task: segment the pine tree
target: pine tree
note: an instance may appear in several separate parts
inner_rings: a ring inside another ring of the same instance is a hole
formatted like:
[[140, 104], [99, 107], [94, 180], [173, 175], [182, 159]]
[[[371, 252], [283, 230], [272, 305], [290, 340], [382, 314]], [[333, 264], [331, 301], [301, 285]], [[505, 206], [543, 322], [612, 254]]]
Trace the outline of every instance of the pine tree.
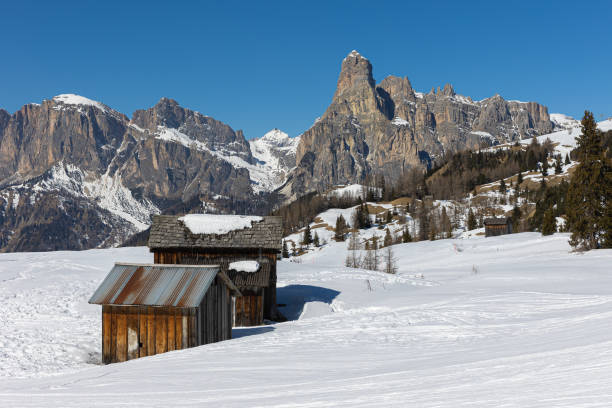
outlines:
[[570, 159], [569, 154], [566, 154], [565, 159], [565, 165], [567, 165], [571, 164], [571, 160]]
[[501, 179], [500, 185], [499, 188], [499, 192], [505, 194], [507, 190], [506, 184], [504, 179]]
[[555, 174], [561, 174], [563, 170], [562, 171], [562, 166], [560, 160], [557, 160], [555, 164]]
[[513, 209], [511, 218], [512, 226], [512, 232], [515, 233], [521, 232], [520, 231], [521, 210], [520, 209], [516, 204]]
[[292, 256], [296, 256], [297, 254], [297, 250], [296, 245], [294, 241], [291, 241], [292, 249]]
[[386, 231], [383, 244], [385, 248], [393, 244], [393, 238], [388, 228], [386, 228]]
[[336, 222], [334, 233], [334, 236], [335, 240], [341, 242], [345, 240], [346, 230], [347, 232], [347, 226], [346, 221], [342, 215], [342, 214], [337, 217]]
[[313, 240], [313, 244], [315, 247], [319, 247], [320, 246], [320, 242], [319, 237], [317, 232], [316, 230], [314, 236]]
[[351, 234], [348, 244], [348, 248], [349, 252], [347, 256], [346, 266], [354, 268], [358, 268], [361, 266], [362, 262], [360, 253], [358, 252], [359, 248], [359, 234], [358, 230], [354, 230]]
[[577, 159], [579, 163], [573, 173], [567, 195], [567, 208], [568, 226], [571, 233], [570, 244], [575, 247], [586, 250], [603, 247], [612, 247], [612, 209], [612, 170], [606, 159], [602, 143], [602, 134], [598, 129], [592, 113], [586, 110], [582, 122], [582, 134], [577, 137]]
[[412, 238], [407, 226], [405, 226], [403, 231], [402, 238], [402, 242], [405, 243], [412, 242]]
[[387, 223], [391, 223], [392, 221], [392, 215], [391, 211], [388, 210], [386, 213], [386, 217], [385, 222]]
[[419, 235], [418, 237], [420, 241], [426, 240], [429, 236], [430, 222], [430, 218], [424, 202], [422, 202], [419, 208]]
[[447, 214], [446, 209], [445, 207], [442, 208], [441, 219], [441, 228], [444, 233], [445, 233], [447, 239], [452, 237], [452, 225], [450, 220]]
[[373, 255], [373, 265], [372, 270], [379, 270], [380, 264], [380, 255], [379, 246], [378, 242], [379, 238], [376, 234], [372, 238], [372, 242], [371, 251]]
[[384, 259], [385, 264], [384, 268], [384, 272], [391, 274], [397, 274], [396, 260], [395, 260], [393, 251], [392, 246], [387, 246], [385, 250]]
[[477, 228], [477, 220], [473, 211], [471, 207], [469, 210], [467, 224], [467, 229], [469, 230], [473, 230]]
[[374, 253], [369, 244], [367, 242], [366, 244], [366, 253], [361, 265], [364, 269], [372, 270], [376, 270], [375, 264]]
[[302, 243], [303, 245], [307, 246], [311, 244], [313, 239], [312, 238], [311, 230], [309, 224], [307, 224], [303, 234]]
[[523, 182], [523, 177], [522, 172], [520, 172], [518, 173], [517, 182], [517, 190]]
[[281, 253], [282, 258], [289, 258], [288, 247], [287, 249], [287, 244], [286, 240], [283, 240], [282, 251], [282, 255]]
[[542, 225], [541, 229], [542, 235], [551, 235], [556, 232], [556, 219], [552, 208], [549, 208], [544, 214]]
[[365, 204], [364, 202], [363, 207], [362, 215], [363, 221], [363, 228], [366, 229], [371, 227], [372, 225], [370, 217], [369, 209], [366, 202]]
[[548, 159], [546, 158], [545, 157], [542, 163], [542, 174], [544, 177], [548, 175], [548, 170], [549, 166], [548, 163]]

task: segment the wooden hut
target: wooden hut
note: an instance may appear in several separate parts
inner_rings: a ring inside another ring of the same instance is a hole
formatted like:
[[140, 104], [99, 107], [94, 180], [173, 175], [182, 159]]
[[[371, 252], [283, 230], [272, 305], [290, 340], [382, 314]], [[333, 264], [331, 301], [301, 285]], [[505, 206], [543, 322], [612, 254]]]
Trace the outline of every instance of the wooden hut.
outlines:
[[232, 298], [241, 294], [231, 280], [216, 266], [172, 265], [161, 265], [117, 263], [113, 268], [88, 302], [102, 305], [102, 360], [105, 364], [124, 361], [137, 358], [224, 340], [231, 338], [232, 318]]
[[[276, 307], [276, 262], [282, 248], [282, 217], [253, 217], [234, 215], [190, 214], [184, 217], [163, 215], [154, 216], [149, 238], [150, 251], [154, 253], [154, 262], [169, 264], [213, 264], [220, 265], [221, 271], [227, 274], [237, 286], [242, 296], [235, 299], [234, 320], [236, 326], [251, 326], [263, 324], [264, 319], [277, 320], [282, 318]], [[231, 264], [239, 261], [257, 261], [258, 267], [256, 271], [229, 270]]]
[[485, 237], [495, 236], [507, 234], [512, 234], [512, 223], [510, 218], [506, 217], [502, 217], [500, 218], [488, 218], [484, 220], [485, 232]]

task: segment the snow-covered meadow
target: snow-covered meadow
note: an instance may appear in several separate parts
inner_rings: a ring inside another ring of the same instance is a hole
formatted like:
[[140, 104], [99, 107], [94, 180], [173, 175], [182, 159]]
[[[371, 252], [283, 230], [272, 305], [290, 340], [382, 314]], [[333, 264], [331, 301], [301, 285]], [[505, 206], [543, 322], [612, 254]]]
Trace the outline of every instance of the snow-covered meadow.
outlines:
[[204, 406], [329, 407], [333, 406], [498, 407], [612, 407], [612, 249], [573, 254], [567, 242], [567, 233], [544, 237], [537, 233], [522, 233], [509, 236], [428, 241], [393, 246], [400, 270], [397, 275], [345, 268], [346, 243], [334, 243], [300, 257], [300, 262], [280, 261], [278, 299], [290, 321], [262, 327], [235, 329], [233, 340], [108, 366], [97, 365], [100, 357], [100, 307], [85, 303], [115, 261], [152, 262], [146, 247], [68, 252], [0, 255], [0, 406]]

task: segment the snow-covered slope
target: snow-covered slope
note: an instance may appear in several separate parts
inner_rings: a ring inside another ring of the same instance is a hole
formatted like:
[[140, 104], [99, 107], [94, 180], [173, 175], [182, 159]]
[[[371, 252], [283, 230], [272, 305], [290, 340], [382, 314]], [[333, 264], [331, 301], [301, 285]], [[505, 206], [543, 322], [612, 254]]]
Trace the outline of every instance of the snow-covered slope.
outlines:
[[580, 121], [577, 120], [567, 115], [559, 113], [553, 113], [549, 115], [551, 121], [554, 125], [555, 130], [566, 129], [580, 126]]
[[253, 157], [257, 160], [257, 165], [268, 173], [272, 179], [273, 190], [282, 185], [285, 181], [289, 172], [295, 167], [295, 159], [297, 147], [300, 140], [300, 136], [292, 138], [280, 130], [275, 128], [260, 138], [250, 139], [249, 143]]
[[92, 106], [104, 112], [108, 112], [112, 110], [107, 106], [99, 102], [79, 95], [73, 94], [62, 94], [54, 97], [51, 99], [61, 105], [86, 106]]
[[612, 331], [608, 328], [612, 313], [612, 250], [571, 253], [566, 233], [545, 237], [535, 232], [498, 237], [429, 241], [393, 246], [399, 267], [398, 275], [342, 267], [347, 243], [332, 243], [324, 249], [304, 256], [301, 263], [280, 261], [278, 300], [287, 316], [296, 320], [268, 326], [234, 329], [233, 340], [108, 366], [94, 364], [100, 359], [100, 308], [85, 302], [115, 261], [152, 261], [146, 248], [0, 255], [0, 366], [0, 406], [80, 407], [85, 406], [310, 406], [383, 406], [448, 407], [469, 406], [558, 407], [611, 406], [612, 360]]
[[[555, 147], [555, 152], [560, 153], [563, 157], [576, 147], [576, 138], [582, 133], [579, 121], [575, 126], [569, 127], [565, 130], [555, 132], [537, 137], [538, 141], [542, 144], [546, 139], [550, 139], [553, 143], [557, 144]], [[606, 119], [608, 120], [601, 121], [597, 123], [598, 128], [603, 131], [607, 131], [612, 129], [612, 119]], [[527, 144], [531, 143], [531, 139], [526, 139], [521, 141], [522, 144]]]

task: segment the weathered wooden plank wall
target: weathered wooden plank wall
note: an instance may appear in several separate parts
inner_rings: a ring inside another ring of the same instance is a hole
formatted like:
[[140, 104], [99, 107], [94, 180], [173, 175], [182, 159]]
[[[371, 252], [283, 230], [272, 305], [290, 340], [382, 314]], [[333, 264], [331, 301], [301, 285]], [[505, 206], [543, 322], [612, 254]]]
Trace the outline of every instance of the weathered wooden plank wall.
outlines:
[[[234, 322], [236, 326], [247, 326], [262, 325], [264, 319], [274, 319], [276, 312], [276, 283], [277, 279], [276, 266], [276, 260], [277, 254], [273, 251], [245, 250], [229, 250], [208, 248], [204, 250], [161, 250], [157, 249], [153, 250], [155, 263], [166, 264], [181, 264], [220, 265], [223, 272], [227, 273], [229, 263], [241, 260], [260, 260], [265, 257], [266, 262], [262, 264], [262, 273], [265, 267], [265, 274], [269, 276], [267, 284], [261, 293], [250, 295], [245, 295], [244, 291], [248, 291], [256, 288], [238, 285], [239, 290], [243, 293], [243, 299], [237, 297]], [[248, 296], [256, 296], [257, 298], [251, 300]]]
[[120, 362], [170, 351], [182, 349], [199, 345], [197, 341], [197, 335], [196, 308], [179, 308], [144, 306], [122, 306], [104, 305], [102, 315], [102, 359], [104, 363]]

